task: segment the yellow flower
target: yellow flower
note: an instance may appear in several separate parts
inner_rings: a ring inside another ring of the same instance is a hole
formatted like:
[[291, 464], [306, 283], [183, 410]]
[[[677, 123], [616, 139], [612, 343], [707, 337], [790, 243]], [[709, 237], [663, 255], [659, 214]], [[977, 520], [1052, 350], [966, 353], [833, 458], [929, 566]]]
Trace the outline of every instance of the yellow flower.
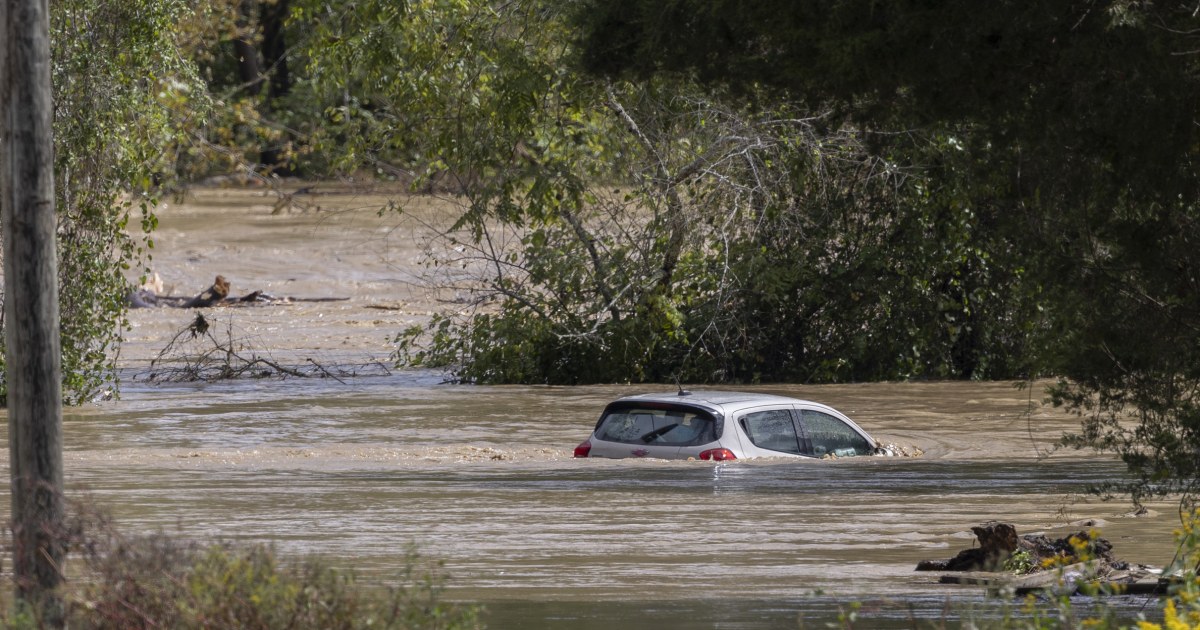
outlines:
[[[1164, 621], [1162, 625], [1145, 621], [1138, 621], [1138, 630], [1200, 630], [1200, 619], [1194, 619], [1195, 615], [1179, 615], [1176, 609], [1174, 599], [1167, 599], [1164, 609]], [[1189, 621], [1189, 616], [1198, 623], [1194, 625]]]

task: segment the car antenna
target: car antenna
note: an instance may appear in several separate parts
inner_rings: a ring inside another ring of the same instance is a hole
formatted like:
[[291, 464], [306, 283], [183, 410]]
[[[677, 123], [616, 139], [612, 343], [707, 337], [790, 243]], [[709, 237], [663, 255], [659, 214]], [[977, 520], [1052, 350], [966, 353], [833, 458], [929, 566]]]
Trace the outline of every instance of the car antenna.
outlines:
[[692, 395], [690, 391], [684, 389], [680, 383], [678, 374], [674, 374], [674, 378], [678, 391], [678, 396], [685, 396]]

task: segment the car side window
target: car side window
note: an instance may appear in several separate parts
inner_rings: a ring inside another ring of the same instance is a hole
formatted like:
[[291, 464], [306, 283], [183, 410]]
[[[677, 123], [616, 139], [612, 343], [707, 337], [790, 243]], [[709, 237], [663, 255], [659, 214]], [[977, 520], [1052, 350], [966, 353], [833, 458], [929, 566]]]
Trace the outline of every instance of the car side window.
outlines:
[[800, 448], [795, 427], [790, 410], [769, 410], [765, 411], [747, 413], [741, 420], [742, 426], [752, 443], [759, 448], [793, 454], [801, 454]]
[[873, 450], [868, 440], [840, 419], [822, 412], [807, 409], [801, 411], [801, 420], [806, 444], [811, 444], [812, 454], [819, 457], [831, 454], [840, 457], [862, 455], [869, 455]]

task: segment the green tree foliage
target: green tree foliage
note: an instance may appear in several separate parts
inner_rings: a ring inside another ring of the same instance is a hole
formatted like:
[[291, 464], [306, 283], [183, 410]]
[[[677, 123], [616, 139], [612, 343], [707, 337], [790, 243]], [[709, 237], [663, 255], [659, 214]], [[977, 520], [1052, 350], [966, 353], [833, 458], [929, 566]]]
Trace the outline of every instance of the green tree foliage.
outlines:
[[[1196, 173], [1199, 139], [1196, 7], [1176, 3], [1108, 2], [879, 3], [864, 1], [747, 4], [721, 1], [685, 0], [669, 4], [623, 0], [584, 3], [582, 58], [591, 70], [609, 76], [691, 75], [722, 89], [763, 89], [828, 105], [843, 122], [875, 131], [955, 139], [992, 169], [969, 168], [955, 177], [936, 163], [928, 181], [958, 189], [951, 195], [981, 214], [972, 223], [986, 245], [987, 275], [973, 263], [963, 267], [963, 281], [984, 290], [1024, 276], [1024, 296], [1041, 296], [1045, 319], [1027, 319], [1038, 365], [1065, 378], [1053, 391], [1054, 399], [1083, 415], [1083, 430], [1068, 443], [1117, 452], [1128, 464], [1135, 479], [1114, 485], [1141, 497], [1177, 491], [1194, 500], [1200, 481], [1200, 421], [1195, 394], [1200, 383], [1200, 261], [1197, 257], [1200, 180]], [[919, 165], [926, 147], [906, 148], [900, 161]], [[1017, 313], [973, 311], [996, 323]]]
[[[334, 10], [322, 4], [294, 5], [294, 17], [311, 36], [306, 84], [318, 101], [336, 103], [313, 143], [351, 169], [369, 163], [382, 175], [403, 177], [413, 171], [417, 189], [448, 189], [462, 195], [463, 215], [432, 265], [474, 296], [466, 309], [399, 336], [403, 362], [455, 366], [461, 379], [497, 382], [578, 382], [667, 380], [851, 380], [921, 376], [981, 377], [1020, 374], [1032, 300], [1020, 272], [992, 263], [1010, 258], [1013, 243], [985, 228], [1003, 208], [992, 201], [970, 202], [963, 192], [991, 156], [966, 151], [947, 131], [904, 160], [878, 157], [868, 145], [886, 142], [912, 149], [915, 143], [830, 124], [831, 112], [816, 115], [767, 93], [704, 93], [688, 80], [610, 81], [577, 73], [567, 12], [556, 4], [427, 1], [404, 4], [362, 2]], [[913, 165], [917, 159], [937, 160], [953, 181], [939, 184]]]
[[[784, 191], [785, 205], [769, 205], [760, 237], [741, 242], [741, 264], [747, 265], [743, 300], [734, 310], [769, 333], [761, 335], [746, 366], [759, 365], [785, 378], [812, 381], [849, 381], [925, 377], [948, 378], [993, 378], [1029, 374], [1028, 348], [1037, 323], [1037, 292], [1015, 260], [1019, 248], [1005, 232], [995, 230], [1006, 209], [992, 198], [968, 196], [968, 186], [998, 194], [1007, 184], [1003, 181], [979, 181], [990, 166], [987, 148], [965, 146], [965, 141], [944, 132], [891, 148], [910, 152], [906, 163], [870, 157], [865, 146], [856, 155], [826, 156], [826, 164], [799, 189]], [[794, 174], [804, 168], [793, 161], [784, 167]], [[871, 177], [863, 173], [870, 168], [879, 172]]]
[[310, 103], [305, 93], [291, 99], [290, 55], [282, 54], [290, 38], [298, 35], [283, 28], [289, 9], [289, 0], [204, 0], [192, 4], [178, 19], [175, 29], [178, 54], [195, 65], [206, 94], [212, 101], [205, 120], [192, 131], [197, 139], [179, 157], [176, 167], [181, 176], [191, 180], [238, 171], [252, 177], [291, 176], [304, 158], [304, 144], [297, 139], [302, 133], [288, 126], [320, 119], [321, 103]]
[[75, 404], [96, 394], [115, 380], [114, 366], [128, 286], [126, 273], [147, 255], [153, 241], [133, 236], [151, 231], [157, 222], [152, 212], [154, 181], [172, 177], [176, 155], [186, 143], [183, 130], [203, 107], [203, 93], [198, 93], [190, 67], [175, 54], [174, 27], [186, 4], [159, 0], [62, 0], [51, 6], [52, 80], [54, 95], [55, 168], [63, 355], [64, 395], [68, 404]]

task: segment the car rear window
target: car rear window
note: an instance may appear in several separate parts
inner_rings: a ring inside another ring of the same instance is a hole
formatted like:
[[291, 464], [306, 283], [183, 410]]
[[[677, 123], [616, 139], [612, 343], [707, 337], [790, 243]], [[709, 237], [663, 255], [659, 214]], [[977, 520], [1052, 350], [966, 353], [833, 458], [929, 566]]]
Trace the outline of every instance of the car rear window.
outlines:
[[605, 441], [642, 445], [683, 446], [704, 444], [715, 440], [714, 420], [711, 416], [693, 410], [638, 407], [627, 407], [606, 410], [596, 429], [596, 437]]

